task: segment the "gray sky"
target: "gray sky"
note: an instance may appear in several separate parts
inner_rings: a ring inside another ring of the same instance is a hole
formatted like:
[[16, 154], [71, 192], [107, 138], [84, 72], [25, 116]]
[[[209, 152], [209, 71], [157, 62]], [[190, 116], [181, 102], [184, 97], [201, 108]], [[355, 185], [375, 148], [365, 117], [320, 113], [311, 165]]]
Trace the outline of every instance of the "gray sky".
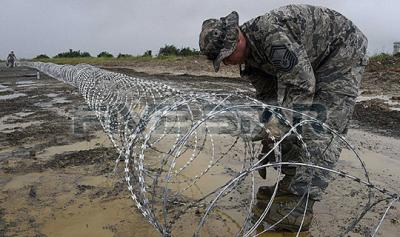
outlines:
[[114, 54], [125, 53], [137, 55], [150, 48], [156, 54], [159, 48], [166, 44], [173, 44], [179, 47], [186, 46], [198, 48], [198, 36], [202, 21], [207, 18], [218, 18], [227, 14], [234, 10], [238, 11], [242, 23], [256, 16], [263, 14], [271, 9], [291, 3], [304, 3], [329, 7], [338, 11], [353, 21], [369, 38], [369, 53], [372, 54], [384, 51], [391, 52], [395, 41], [400, 41], [400, 0], [394, 0], [309, 0], [297, 1], [275, 0], [132, 0], [0, 0], [0, 58], [5, 58], [10, 50], [15, 50], [17, 57], [30, 58], [43, 53], [51, 56], [72, 49], [87, 51], [94, 55], [102, 51], [107, 51]]

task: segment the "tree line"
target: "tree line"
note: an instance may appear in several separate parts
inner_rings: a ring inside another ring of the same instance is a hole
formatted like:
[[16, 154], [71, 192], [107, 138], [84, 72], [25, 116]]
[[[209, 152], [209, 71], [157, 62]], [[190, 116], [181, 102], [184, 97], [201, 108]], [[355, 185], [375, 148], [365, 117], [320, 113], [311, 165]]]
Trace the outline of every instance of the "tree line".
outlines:
[[[177, 48], [176, 46], [166, 44], [165, 46], [160, 48], [157, 57], [168, 56], [193, 56], [200, 55], [200, 51], [196, 49], [188, 47]], [[71, 49], [68, 51], [59, 53], [52, 58], [66, 58], [87, 57], [93, 57], [87, 52], [82, 52], [79, 50], [75, 50]], [[99, 58], [114, 58], [115, 56], [107, 51], [103, 51], [96, 56]], [[124, 58], [135, 57], [134, 55], [128, 54], [119, 53], [115, 58]], [[147, 50], [140, 56], [145, 57], [153, 57], [152, 50]], [[45, 54], [40, 54], [33, 59], [49, 59], [50, 57]]]

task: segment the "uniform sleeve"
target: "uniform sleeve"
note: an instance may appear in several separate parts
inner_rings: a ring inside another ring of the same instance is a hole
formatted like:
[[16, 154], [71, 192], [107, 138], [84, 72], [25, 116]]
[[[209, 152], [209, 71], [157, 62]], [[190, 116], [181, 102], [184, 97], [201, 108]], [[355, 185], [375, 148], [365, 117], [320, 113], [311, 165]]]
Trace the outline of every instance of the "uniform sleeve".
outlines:
[[275, 76], [271, 74], [269, 74], [262, 70], [246, 65], [245, 69], [240, 71], [242, 77], [253, 85], [256, 90], [256, 99], [270, 105], [277, 105], [277, 80]]
[[[296, 110], [307, 111], [307, 109], [312, 103], [315, 90], [315, 78], [312, 67], [305, 49], [303, 46], [290, 37], [293, 37], [284, 31], [277, 31], [273, 34], [268, 34], [266, 41], [266, 45], [265, 49], [266, 55], [277, 72], [278, 94], [278, 102], [283, 107]], [[293, 114], [287, 111], [282, 113], [292, 124], [294, 121]]]

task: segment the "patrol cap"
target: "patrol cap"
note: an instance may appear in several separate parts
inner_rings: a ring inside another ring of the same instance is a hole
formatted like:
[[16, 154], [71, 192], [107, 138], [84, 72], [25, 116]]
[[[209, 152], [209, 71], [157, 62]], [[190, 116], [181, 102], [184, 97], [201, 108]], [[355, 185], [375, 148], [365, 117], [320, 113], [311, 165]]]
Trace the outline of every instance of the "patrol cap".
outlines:
[[239, 33], [238, 29], [239, 23], [239, 16], [237, 12], [233, 11], [233, 12], [226, 16], [219, 19], [208, 19], [203, 22], [201, 31], [199, 39], [199, 44], [201, 52], [206, 55], [208, 59], [213, 61], [213, 65], [216, 72], [219, 70], [220, 64], [223, 60], [229, 56], [235, 51], [238, 37]]

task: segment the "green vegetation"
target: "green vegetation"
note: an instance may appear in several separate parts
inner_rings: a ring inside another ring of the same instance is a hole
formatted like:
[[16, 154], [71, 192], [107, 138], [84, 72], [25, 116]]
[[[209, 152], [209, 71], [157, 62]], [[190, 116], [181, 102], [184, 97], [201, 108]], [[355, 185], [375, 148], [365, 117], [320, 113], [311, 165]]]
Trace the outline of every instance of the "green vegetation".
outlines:
[[132, 55], [128, 54], [124, 54], [118, 53], [120, 54], [116, 57], [119, 59], [125, 58], [129, 58], [134, 57]]
[[92, 64], [94, 65], [99, 64], [103, 64], [113, 62], [127, 62], [131, 61], [133, 62], [138, 61], [136, 62], [157, 61], [175, 61], [180, 59], [181, 58], [197, 58], [197, 56], [185, 56], [187, 57], [179, 56], [161, 56], [157, 57], [145, 56], [128, 56], [126, 57], [115, 58], [95, 57], [87, 57], [65, 58], [57, 58], [41, 59], [39, 60], [35, 59], [32, 61], [50, 62], [58, 64], [69, 64], [74, 65], [82, 63]]
[[38, 60], [34, 59], [34, 61], [49, 62], [55, 63], [58, 64], [69, 64], [73, 65], [82, 63], [93, 64], [100, 64], [115, 60], [117, 60], [115, 58], [111, 58], [99, 57], [101, 58], [93, 57], [65, 57], [67, 58], [59, 57], [53, 57], [55, 58], [43, 59]]
[[158, 57], [159, 56], [168, 56], [172, 55], [181, 56], [190, 56], [199, 55], [200, 53], [199, 51], [195, 49], [191, 49], [188, 47], [186, 47], [179, 49], [175, 46], [173, 45], [165, 45], [165, 46], [159, 49]]
[[188, 47], [184, 47], [186, 48], [181, 48], [179, 51], [178, 55], [181, 56], [189, 56], [200, 55], [200, 51], [196, 49], [191, 49]]
[[179, 49], [173, 45], [166, 45], [160, 49], [159, 56], [153, 57], [151, 50], [147, 50], [142, 54], [144, 55], [136, 56], [129, 54], [119, 53], [115, 58], [110, 52], [104, 51], [97, 55], [97, 57], [93, 57], [87, 52], [83, 52], [70, 49], [68, 52], [62, 52], [51, 58], [44, 54], [39, 55], [31, 60], [35, 61], [50, 62], [60, 64], [78, 64], [82, 63], [95, 64], [103, 64], [108, 62], [131, 61], [155, 61], [159, 60], [166, 61], [174, 61], [180, 58], [185, 57], [198, 57], [201, 53], [196, 49], [192, 49], [188, 47], [184, 47]]
[[150, 50], [148, 50], [144, 52], [143, 57], [147, 57], [148, 56], [152, 57], [152, 51]]
[[385, 53], [379, 53], [381, 54], [376, 54], [372, 56], [369, 58], [371, 62], [372, 61], [386, 61], [392, 59], [393, 57], [392, 55]]
[[80, 52], [80, 50], [76, 51], [75, 51], [71, 49], [67, 52], [63, 52], [58, 54], [53, 58], [70, 58], [87, 57], [91, 57], [91, 55], [87, 52]]
[[99, 58], [103, 57], [106, 58], [113, 58], [113, 55], [112, 54], [105, 51], [102, 52], [96, 56]]
[[49, 59], [50, 57], [45, 54], [41, 54], [37, 56], [33, 59]]
[[400, 68], [400, 53], [393, 55], [385, 53], [379, 53], [381, 54], [376, 54], [370, 57], [370, 62], [369, 66], [375, 70], [393, 70], [398, 71]]

